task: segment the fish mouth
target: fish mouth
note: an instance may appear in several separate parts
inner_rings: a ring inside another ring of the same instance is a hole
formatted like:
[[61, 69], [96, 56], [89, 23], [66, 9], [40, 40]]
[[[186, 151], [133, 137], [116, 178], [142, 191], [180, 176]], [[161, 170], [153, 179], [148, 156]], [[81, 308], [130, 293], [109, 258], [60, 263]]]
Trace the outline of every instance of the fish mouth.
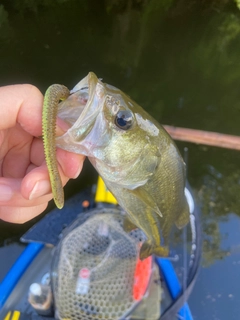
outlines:
[[56, 145], [63, 149], [71, 152], [89, 155], [89, 143], [85, 142], [84, 141], [91, 131], [101, 108], [102, 102], [105, 98], [105, 92], [103, 83], [101, 82], [93, 72], [89, 72], [89, 74], [78, 83], [70, 92], [70, 96], [65, 100], [59, 104], [58, 117], [66, 123], [70, 128], [62, 135], [56, 138]]

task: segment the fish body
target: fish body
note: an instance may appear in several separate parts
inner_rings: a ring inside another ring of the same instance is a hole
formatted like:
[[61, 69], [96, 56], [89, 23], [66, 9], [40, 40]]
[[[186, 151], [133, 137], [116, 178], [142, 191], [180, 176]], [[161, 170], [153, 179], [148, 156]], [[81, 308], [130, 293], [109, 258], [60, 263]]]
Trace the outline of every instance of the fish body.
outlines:
[[[138, 227], [144, 231], [148, 239], [141, 247], [140, 258], [143, 259], [152, 254], [163, 256], [168, 255], [168, 240], [170, 231], [174, 223], [179, 227], [183, 227], [189, 220], [189, 211], [184, 192], [185, 184], [185, 165], [177, 148], [168, 134], [160, 124], [128, 96], [118, 89], [102, 82], [91, 72], [88, 76], [78, 83], [70, 93], [79, 97], [85, 92], [89, 92], [85, 107], [80, 112], [75, 122], [64, 135], [56, 138], [57, 146], [69, 151], [86, 155], [103, 179], [107, 187], [111, 191], [127, 214], [127, 218], [125, 222], [125, 229], [129, 230]], [[63, 120], [67, 121], [71, 114], [64, 113]], [[67, 106], [68, 98], [63, 102]]]

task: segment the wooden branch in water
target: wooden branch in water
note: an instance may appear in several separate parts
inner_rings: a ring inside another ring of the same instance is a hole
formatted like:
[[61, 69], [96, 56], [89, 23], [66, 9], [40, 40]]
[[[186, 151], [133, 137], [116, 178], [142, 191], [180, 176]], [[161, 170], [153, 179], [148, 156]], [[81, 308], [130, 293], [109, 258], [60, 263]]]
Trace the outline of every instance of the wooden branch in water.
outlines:
[[240, 137], [231, 135], [224, 134], [213, 132], [199, 130], [183, 128], [170, 126], [168, 125], [164, 125], [165, 130], [170, 134], [173, 139], [183, 141], [213, 146], [231, 149], [238, 150], [240, 150]]

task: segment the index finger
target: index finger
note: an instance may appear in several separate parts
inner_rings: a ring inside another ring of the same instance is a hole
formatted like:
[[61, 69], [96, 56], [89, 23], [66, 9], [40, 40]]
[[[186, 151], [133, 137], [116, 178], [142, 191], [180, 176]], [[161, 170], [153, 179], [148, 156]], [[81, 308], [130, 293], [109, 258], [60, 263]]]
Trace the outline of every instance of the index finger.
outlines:
[[19, 123], [23, 128], [27, 132], [34, 136], [40, 136], [42, 133], [42, 114], [43, 96], [41, 92], [35, 86], [28, 84], [21, 84], [19, 85], [13, 85], [2, 87], [0, 87], [0, 130], [9, 128], [15, 126], [16, 123]]

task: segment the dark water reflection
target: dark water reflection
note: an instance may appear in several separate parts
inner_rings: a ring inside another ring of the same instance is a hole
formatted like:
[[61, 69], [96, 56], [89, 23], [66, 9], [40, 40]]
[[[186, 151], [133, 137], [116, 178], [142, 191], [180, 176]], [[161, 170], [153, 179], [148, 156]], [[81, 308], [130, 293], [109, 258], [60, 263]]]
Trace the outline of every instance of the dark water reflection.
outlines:
[[[49, 0], [39, 1], [24, 0], [26, 1], [1, 1], [0, 9], [0, 85], [29, 82], [39, 87], [43, 92], [51, 83], [62, 83], [71, 88], [91, 70], [107, 82], [120, 88], [127, 93], [158, 120], [166, 124], [239, 135], [240, 92], [239, 88], [240, 70], [240, 12], [234, 0], [210, 1], [139, 0], [125, 1], [88, 1], [60, 0], [53, 2]], [[240, 219], [240, 152], [179, 143], [180, 151], [187, 145], [189, 149], [189, 180], [195, 191], [202, 209], [202, 222], [204, 234], [203, 259], [203, 267], [190, 300], [190, 307], [196, 319], [239, 319], [240, 308], [238, 287], [240, 271], [240, 237], [239, 233]], [[79, 179], [70, 183], [66, 189], [68, 195], [95, 181], [96, 176], [87, 164]], [[22, 226], [0, 223], [1, 240], [19, 234], [30, 226], [32, 222]]]

